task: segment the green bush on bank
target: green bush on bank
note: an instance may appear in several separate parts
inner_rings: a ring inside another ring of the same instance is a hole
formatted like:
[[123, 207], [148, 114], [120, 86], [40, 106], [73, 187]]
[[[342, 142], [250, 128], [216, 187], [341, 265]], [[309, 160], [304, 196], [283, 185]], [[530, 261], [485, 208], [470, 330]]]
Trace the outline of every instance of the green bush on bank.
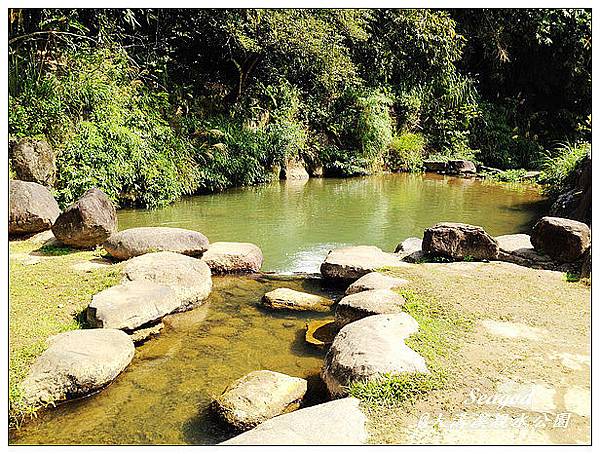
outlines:
[[385, 162], [388, 169], [395, 172], [399, 171], [414, 172], [422, 170], [423, 164], [423, 159], [425, 151], [425, 140], [421, 134], [411, 133], [403, 133], [393, 137], [390, 146], [385, 155]]
[[556, 149], [546, 152], [546, 156], [542, 164], [542, 172], [539, 178], [539, 182], [546, 185], [545, 192], [551, 196], [556, 196], [565, 191], [575, 183], [576, 171], [581, 162], [591, 153], [591, 144], [587, 142], [582, 142], [573, 144], [569, 143], [559, 145]]

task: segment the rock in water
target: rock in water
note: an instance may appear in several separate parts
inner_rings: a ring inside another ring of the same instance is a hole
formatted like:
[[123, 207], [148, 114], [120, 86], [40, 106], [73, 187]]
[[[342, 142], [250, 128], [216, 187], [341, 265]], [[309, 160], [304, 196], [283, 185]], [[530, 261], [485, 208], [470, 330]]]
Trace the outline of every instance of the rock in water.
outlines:
[[127, 334], [119, 330], [111, 329], [90, 329], [65, 332], [49, 338], [49, 348], [39, 356], [31, 367], [28, 375], [22, 383], [21, 388], [25, 398], [25, 402], [35, 407], [68, 399], [84, 396], [109, 384], [128, 366], [134, 355], [134, 344]]
[[125, 260], [133, 257], [151, 252], [166, 251], [170, 251], [192, 256], [198, 256], [202, 254], [207, 250], [209, 243], [207, 238], [202, 234], [198, 232], [179, 228], [159, 227], [142, 227], [129, 229], [114, 233], [108, 239], [104, 244], [104, 247], [111, 256], [121, 260]]
[[175, 293], [180, 301], [178, 308], [179, 311], [195, 307], [204, 301], [210, 294], [212, 287], [211, 271], [206, 263], [199, 259], [168, 251], [145, 254], [128, 260], [123, 267], [124, 282], [143, 280], [170, 287]]
[[589, 227], [584, 223], [568, 219], [553, 217], [543, 217], [535, 224], [531, 237], [531, 243], [536, 250], [543, 252], [558, 262], [563, 263], [573, 262], [580, 258], [591, 244], [591, 233]]
[[262, 305], [272, 309], [283, 309], [301, 311], [311, 311], [324, 312], [329, 311], [334, 302], [333, 300], [320, 296], [297, 291], [287, 288], [279, 288], [264, 294], [262, 301]]
[[443, 161], [426, 160], [422, 162], [426, 172], [437, 172], [441, 173], [446, 172], [447, 168], [447, 163], [444, 161]]
[[447, 164], [447, 169], [448, 173], [453, 174], [476, 174], [476, 167], [473, 162], [466, 160], [450, 160]]
[[366, 443], [368, 436], [366, 429], [366, 417], [359, 408], [360, 401], [355, 398], [345, 398], [302, 409], [270, 419], [255, 428], [222, 443], [226, 445], [354, 445]]
[[87, 319], [91, 326], [102, 328], [112, 328], [132, 331], [143, 325], [160, 320], [163, 316], [176, 311], [181, 307], [181, 301], [172, 288], [144, 280], [136, 280], [112, 287], [94, 295], [86, 313]]
[[380, 289], [378, 290], [370, 290], [357, 293], [346, 296], [340, 300], [335, 309], [335, 319], [338, 326], [341, 327], [353, 322], [372, 315], [401, 313], [403, 306], [406, 302], [404, 298], [392, 290], [386, 289]]
[[346, 325], [335, 338], [325, 358], [325, 362], [321, 375], [331, 395], [338, 396], [347, 394], [347, 386], [354, 381], [368, 381], [387, 373], [394, 374], [400, 374], [408, 372], [417, 372], [428, 373], [424, 359], [414, 351], [405, 345], [404, 340], [418, 330], [418, 324], [411, 316], [405, 313], [397, 314], [374, 315]]
[[238, 430], [248, 430], [273, 417], [298, 409], [301, 402], [307, 390], [307, 384], [306, 380], [267, 370], [261, 370], [252, 372], [239, 379], [227, 388], [222, 395], [213, 402], [213, 407], [218, 415], [226, 422]]
[[9, 234], [25, 234], [41, 232], [50, 229], [60, 214], [60, 209], [57, 202], [47, 188], [41, 185], [36, 183], [17, 180], [10, 180], [9, 187]]
[[33, 182], [48, 187], [54, 186], [56, 178], [56, 156], [53, 150], [47, 142], [40, 140], [36, 140], [25, 138], [12, 147], [11, 154], [11, 159], [12, 167], [19, 180]]
[[280, 174], [280, 178], [286, 180], [305, 180], [309, 179], [309, 175], [307, 171], [302, 162], [294, 160], [288, 160], [285, 164], [281, 169]]
[[363, 276], [350, 285], [346, 290], [345, 294], [347, 295], [370, 290], [377, 290], [397, 288], [407, 284], [410, 281], [400, 278], [398, 278], [377, 272], [373, 272]]
[[117, 219], [116, 210], [113, 204], [101, 190], [94, 188], [84, 193], [82, 197], [65, 210], [57, 219], [52, 228], [55, 237], [63, 244], [78, 248], [89, 248], [101, 244], [108, 239], [110, 235], [117, 231]]
[[403, 253], [407, 255], [422, 250], [422, 239], [415, 237], [410, 237], [398, 244], [394, 252], [397, 253]]
[[439, 223], [424, 231], [423, 246], [423, 251], [427, 254], [449, 257], [453, 259], [462, 260], [468, 257], [479, 260], [497, 260], [499, 253], [499, 248], [496, 240], [486, 233], [482, 227], [459, 223]]
[[399, 257], [393, 254], [384, 252], [379, 248], [372, 246], [353, 246], [338, 248], [330, 251], [324, 261], [321, 265], [320, 269], [323, 276], [330, 280], [346, 282], [358, 279], [365, 275], [381, 268], [392, 267], [407, 267], [409, 265], [401, 261]]
[[261, 249], [256, 245], [249, 243], [223, 242], [216, 242], [209, 245], [208, 250], [203, 254], [202, 259], [210, 268], [215, 274], [238, 273], [250, 273], [259, 271], [263, 262], [263, 255]]

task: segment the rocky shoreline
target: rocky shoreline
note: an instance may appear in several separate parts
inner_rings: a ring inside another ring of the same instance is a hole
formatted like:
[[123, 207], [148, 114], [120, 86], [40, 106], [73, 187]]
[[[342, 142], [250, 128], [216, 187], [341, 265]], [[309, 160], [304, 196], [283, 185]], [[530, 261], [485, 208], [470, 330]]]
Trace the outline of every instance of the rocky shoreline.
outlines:
[[[305, 380], [272, 371], [254, 371], [233, 383], [214, 402], [213, 409], [231, 429], [247, 431], [226, 444], [257, 444], [322, 443], [353, 444], [366, 442], [364, 419], [355, 399], [336, 399], [348, 395], [348, 386], [355, 381], [370, 381], [385, 374], [430, 373], [425, 359], [404, 343], [405, 339], [419, 331], [418, 322], [403, 310], [404, 300], [395, 290], [409, 282], [384, 274], [387, 269], [412, 267], [427, 261], [506, 261], [533, 268], [573, 271], [580, 270], [583, 277], [588, 277], [591, 245], [590, 228], [583, 223], [561, 218], [545, 217], [540, 219], [529, 235], [519, 234], [493, 238], [481, 227], [457, 223], [439, 223], [425, 230], [422, 237], [403, 240], [392, 254], [373, 246], [353, 246], [331, 250], [321, 265], [321, 275], [330, 285], [347, 287], [345, 296], [338, 301], [281, 287], [264, 295], [260, 304], [269, 310], [333, 312], [335, 338], [322, 346], [329, 346], [320, 375], [334, 401], [301, 409], [307, 390]], [[87, 321], [92, 328], [61, 333], [49, 340], [50, 347], [38, 357], [22, 384], [24, 402], [33, 407], [42, 407], [96, 392], [109, 384], [131, 363], [135, 350], [134, 345], [159, 332], [163, 317], [199, 306], [210, 295], [213, 274], [259, 273], [263, 259], [261, 249], [251, 243], [211, 243], [202, 233], [178, 228], [148, 227], [118, 231], [115, 209], [101, 191], [93, 188], [61, 214], [46, 189], [33, 183], [11, 181], [10, 233], [32, 234], [53, 228], [49, 241], [81, 249], [102, 245], [113, 261], [124, 260], [121, 283], [94, 295], [85, 313]], [[315, 415], [320, 415], [320, 432], [312, 431]], [[355, 430], [340, 430], [340, 417]]]

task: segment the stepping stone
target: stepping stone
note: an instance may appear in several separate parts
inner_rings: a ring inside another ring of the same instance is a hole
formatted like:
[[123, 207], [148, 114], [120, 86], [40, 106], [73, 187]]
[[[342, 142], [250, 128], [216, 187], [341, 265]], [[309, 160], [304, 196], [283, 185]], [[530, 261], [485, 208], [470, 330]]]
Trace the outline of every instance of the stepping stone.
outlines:
[[532, 340], [536, 340], [540, 339], [548, 334], [547, 330], [540, 328], [534, 327], [520, 323], [506, 322], [487, 319], [481, 321], [481, 323], [486, 330], [491, 334], [501, 337], [514, 338], [523, 338]]
[[330, 251], [320, 268], [321, 273], [326, 279], [346, 282], [358, 279], [365, 275], [381, 268], [396, 267], [406, 267], [411, 266], [406, 263], [402, 262], [401, 258], [393, 254], [384, 252], [379, 248], [372, 246], [352, 246], [339, 248]]
[[297, 291], [287, 288], [279, 288], [264, 294], [262, 301], [262, 305], [271, 309], [283, 309], [299, 311], [311, 311], [324, 312], [329, 311], [334, 303], [334, 301], [330, 299], [316, 295], [306, 293]]
[[342, 328], [334, 340], [325, 358], [321, 376], [330, 393], [333, 397], [346, 395], [348, 385], [355, 381], [369, 381], [377, 378], [384, 374], [397, 374], [418, 372], [429, 373], [425, 361], [420, 355], [405, 345], [404, 340], [412, 334], [418, 331], [418, 323], [409, 315], [405, 313], [370, 316], [349, 324]]
[[20, 235], [40, 232], [50, 229], [61, 212], [57, 202], [47, 188], [37, 183], [17, 180], [10, 180], [9, 185], [9, 235]]
[[226, 441], [220, 444], [227, 445], [355, 445], [367, 443], [368, 435], [366, 428], [366, 418], [359, 407], [360, 401], [355, 398], [345, 398], [302, 409], [270, 419], [253, 429]]
[[387, 289], [382, 289], [378, 290], [370, 290], [357, 293], [346, 296], [340, 300], [335, 309], [335, 319], [337, 324], [340, 328], [350, 323], [372, 315], [400, 313], [406, 301], [402, 296], [391, 290]]
[[142, 227], [124, 230], [113, 234], [108, 239], [103, 245], [106, 251], [112, 256], [120, 260], [125, 260], [133, 257], [152, 252], [167, 251], [175, 252], [192, 256], [199, 256], [205, 252], [208, 248], [209, 243], [207, 238], [202, 234], [198, 232], [179, 228], [159, 227]]
[[123, 331], [112, 329], [90, 329], [64, 332], [48, 339], [49, 346], [36, 360], [31, 367], [28, 375], [20, 385], [26, 402], [35, 407], [87, 395], [107, 385], [115, 379], [120, 372], [124, 370], [133, 358], [135, 349], [132, 341]]
[[307, 384], [306, 380], [267, 370], [261, 370], [249, 373], [235, 382], [226, 389], [222, 395], [213, 402], [213, 407], [215, 411], [224, 421], [232, 426], [237, 430], [248, 430], [273, 417], [298, 409], [307, 389]]
[[107, 267], [112, 265], [112, 263], [106, 260], [98, 259], [93, 259], [93, 260], [82, 262], [76, 263], [72, 265], [72, 268], [77, 271], [86, 272], [90, 272], [99, 269]]
[[346, 290], [345, 294], [348, 295], [369, 290], [390, 289], [401, 287], [409, 283], [407, 279], [398, 278], [377, 272], [373, 272], [363, 276], [350, 285]]
[[180, 301], [177, 311], [182, 311], [196, 306], [202, 303], [210, 294], [212, 287], [211, 271], [206, 263], [199, 259], [172, 252], [165, 251], [145, 254], [126, 261], [122, 271], [123, 282], [143, 280], [170, 287], [174, 291]]
[[261, 249], [256, 245], [249, 243], [223, 242], [217, 242], [210, 244], [207, 251], [203, 254], [202, 259], [210, 268], [212, 272], [216, 274], [237, 273], [250, 273], [259, 271], [263, 262], [263, 255]]
[[111, 328], [127, 330], [134, 330], [145, 324], [159, 320], [167, 314], [177, 311], [180, 307], [181, 301], [177, 296], [174, 290], [167, 286], [144, 280], [136, 280], [112, 287], [94, 295], [86, 313], [87, 319], [91, 326], [102, 328]]
[[514, 234], [499, 236], [495, 238], [499, 246], [499, 260], [513, 263], [524, 266], [550, 268], [553, 266], [552, 259], [548, 256], [535, 250], [532, 245], [530, 240], [530, 236], [525, 234]]

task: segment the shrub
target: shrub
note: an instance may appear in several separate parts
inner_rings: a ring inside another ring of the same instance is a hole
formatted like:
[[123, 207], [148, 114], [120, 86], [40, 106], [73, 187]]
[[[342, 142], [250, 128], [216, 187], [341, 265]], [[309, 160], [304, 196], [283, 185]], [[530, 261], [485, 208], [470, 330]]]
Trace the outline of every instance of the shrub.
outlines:
[[546, 185], [545, 192], [551, 196], [555, 196], [568, 190], [570, 186], [574, 185], [577, 174], [578, 167], [591, 151], [591, 144], [587, 142], [572, 144], [568, 143], [560, 145], [554, 150], [547, 152], [542, 164], [542, 172], [539, 178], [539, 182]]
[[409, 133], [405, 133], [394, 136], [391, 142], [389, 150], [386, 152], [384, 160], [388, 169], [392, 171], [401, 171], [416, 172], [422, 169], [425, 141], [421, 134]]

